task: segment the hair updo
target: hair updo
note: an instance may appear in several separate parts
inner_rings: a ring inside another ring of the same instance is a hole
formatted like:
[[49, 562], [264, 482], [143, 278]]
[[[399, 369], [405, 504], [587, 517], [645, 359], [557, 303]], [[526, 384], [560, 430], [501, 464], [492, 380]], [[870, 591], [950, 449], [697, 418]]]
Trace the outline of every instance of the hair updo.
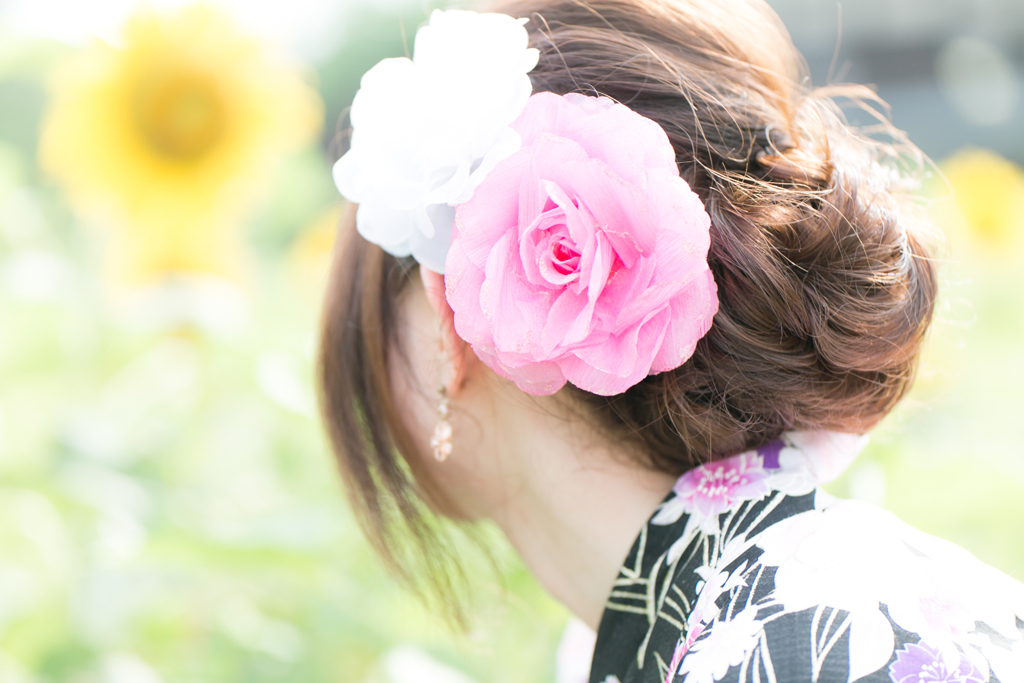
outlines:
[[[530, 45], [540, 50], [540, 62], [530, 74], [534, 90], [608, 96], [662, 125], [674, 148], [681, 175], [703, 201], [712, 221], [709, 263], [719, 290], [720, 309], [692, 357], [678, 369], [650, 376], [620, 395], [605, 397], [566, 387], [623, 437], [639, 439], [652, 467], [674, 474], [764, 444], [788, 430], [811, 428], [863, 433], [886, 415], [909, 388], [937, 294], [930, 233], [916, 220], [904, 164], [920, 164], [920, 154], [877, 110], [884, 105], [864, 86], [809, 87], [806, 67], [776, 14], [761, 0], [504, 0], [485, 9], [529, 19]], [[421, 511], [423, 495], [444, 510], [441, 495], [397, 456], [417, 449], [402, 428], [390, 390], [388, 354], [397, 340], [397, 298], [415, 272], [415, 261], [391, 257], [356, 234], [350, 211], [332, 274], [323, 321], [320, 366], [323, 411], [354, 508], [383, 558], [408, 579], [408, 564], [395, 554], [394, 534], [401, 526], [415, 538], [413, 553], [433, 566], [444, 564], [446, 549]], [[855, 129], [846, 123], [834, 99], [844, 99], [876, 117], [875, 129]]]

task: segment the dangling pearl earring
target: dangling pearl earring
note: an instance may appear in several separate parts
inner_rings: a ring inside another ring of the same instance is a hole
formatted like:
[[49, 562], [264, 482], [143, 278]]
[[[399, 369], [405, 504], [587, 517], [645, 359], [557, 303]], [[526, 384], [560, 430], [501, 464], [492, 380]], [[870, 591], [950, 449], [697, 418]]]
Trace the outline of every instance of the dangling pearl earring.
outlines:
[[438, 389], [439, 398], [438, 411], [439, 420], [435, 427], [430, 443], [434, 457], [439, 462], [444, 462], [451, 455], [453, 447], [452, 442], [453, 430], [448, 418], [450, 411], [450, 400], [445, 387], [441, 385]]

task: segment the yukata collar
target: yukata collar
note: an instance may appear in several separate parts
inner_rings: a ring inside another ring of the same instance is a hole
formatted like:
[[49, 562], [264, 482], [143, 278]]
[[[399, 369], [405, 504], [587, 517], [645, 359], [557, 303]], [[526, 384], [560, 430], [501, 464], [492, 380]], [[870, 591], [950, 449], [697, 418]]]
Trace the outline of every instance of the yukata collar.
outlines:
[[[823, 494], [818, 487], [840, 477], [867, 443], [866, 436], [823, 431], [788, 432], [778, 439], [735, 456], [702, 465], [682, 475], [638, 535], [622, 567], [598, 629], [592, 673], [626, 670], [629, 662], [642, 657], [652, 640], [667, 636], [674, 644], [679, 633], [659, 634], [658, 629], [674, 629], [671, 623], [650, 612], [653, 597], [650, 592], [658, 585], [669, 587], [675, 584], [674, 569], [688, 548], [699, 539], [722, 535], [721, 522], [729, 525], [728, 533], [744, 535], [760, 525], [756, 511], [781, 495], [786, 501], [776, 514], [790, 516], [814, 509], [816, 497]], [[694, 602], [679, 613], [683, 621], [689, 621], [698, 606]], [[686, 578], [685, 590], [696, 590], [691, 584], [700, 576]], [[749, 525], [747, 530], [734, 528], [735, 517], [741, 517], [740, 526]], [[744, 507], [753, 514], [732, 514]]]

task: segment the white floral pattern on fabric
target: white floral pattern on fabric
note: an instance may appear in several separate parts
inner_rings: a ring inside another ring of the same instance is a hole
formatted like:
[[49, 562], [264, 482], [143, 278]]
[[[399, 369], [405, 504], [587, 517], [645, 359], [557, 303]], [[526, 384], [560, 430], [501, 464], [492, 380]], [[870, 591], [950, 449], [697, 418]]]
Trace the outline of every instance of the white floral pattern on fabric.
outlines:
[[522, 112], [533, 90], [528, 74], [537, 64], [540, 52], [529, 47], [525, 19], [516, 20], [506, 15], [455, 10], [433, 11], [429, 24], [416, 33], [413, 58], [384, 59], [365, 74], [349, 115], [353, 129], [350, 149], [334, 166], [335, 185], [348, 200], [359, 204], [356, 227], [362, 235], [395, 256], [411, 255], [434, 272], [443, 273], [454, 220], [454, 206], [467, 201], [488, 172], [522, 145], [519, 136], [509, 125]]
[[841, 476], [868, 442], [868, 436], [822, 431], [792, 432], [786, 435], [787, 445], [779, 451], [778, 460], [779, 469], [775, 471], [770, 483], [772, 489], [796, 496], [809, 494], [817, 487], [831, 482]]
[[913, 529], [888, 512], [860, 502], [836, 500], [815, 487], [838, 476], [864, 444], [863, 437], [817, 432], [785, 434], [782, 440], [684, 475], [639, 536], [617, 580], [600, 626], [590, 680], [599, 683], [614, 675], [622, 683], [748, 683], [752, 681], [847, 683], [860, 680], [893, 683], [1024, 683], [1024, 586], [954, 545]]
[[689, 656], [684, 656], [674, 675], [683, 677], [684, 683], [711, 683], [723, 679], [729, 669], [740, 665], [757, 646], [763, 627], [757, 618], [758, 610], [752, 607], [743, 610], [728, 620], [720, 622], [717, 627], [704, 630], [702, 637], [698, 637], [689, 650]]

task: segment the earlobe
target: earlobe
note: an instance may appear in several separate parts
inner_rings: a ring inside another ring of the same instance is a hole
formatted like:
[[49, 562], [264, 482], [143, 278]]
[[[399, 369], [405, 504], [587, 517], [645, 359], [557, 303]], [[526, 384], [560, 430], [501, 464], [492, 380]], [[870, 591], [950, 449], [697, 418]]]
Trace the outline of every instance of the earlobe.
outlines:
[[445, 296], [444, 276], [421, 265], [419, 271], [428, 301], [439, 322], [442, 350], [452, 370], [450, 381], [445, 386], [448, 396], [456, 397], [466, 380], [470, 367], [477, 359], [470, 346], [456, 332], [454, 322], [454, 313]]

